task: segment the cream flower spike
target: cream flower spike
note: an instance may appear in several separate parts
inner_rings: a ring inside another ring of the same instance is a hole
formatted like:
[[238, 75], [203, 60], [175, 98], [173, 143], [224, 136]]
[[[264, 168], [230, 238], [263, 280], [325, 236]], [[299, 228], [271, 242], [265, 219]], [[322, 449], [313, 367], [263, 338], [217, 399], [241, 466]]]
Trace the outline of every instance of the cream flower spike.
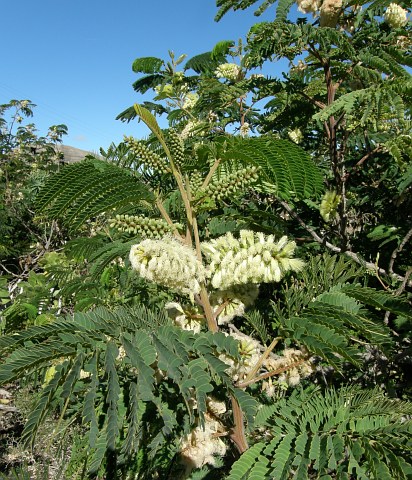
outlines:
[[212, 285], [215, 289], [229, 289], [234, 285], [279, 282], [287, 271], [300, 271], [304, 265], [303, 260], [292, 258], [296, 246], [295, 242], [289, 241], [285, 235], [280, 240], [276, 241], [273, 235], [265, 236], [261, 233], [245, 230], [241, 230], [238, 240], [230, 233], [211, 241], [202, 244], [202, 250], [209, 264], [208, 272]]
[[188, 295], [192, 297], [200, 292], [200, 283], [204, 281], [205, 277], [205, 270], [201, 262], [197, 259], [196, 252], [191, 248], [172, 237], [166, 237], [161, 240], [154, 240], [148, 239], [131, 247], [130, 260], [133, 269], [137, 271], [140, 276], [148, 280], [175, 290]]

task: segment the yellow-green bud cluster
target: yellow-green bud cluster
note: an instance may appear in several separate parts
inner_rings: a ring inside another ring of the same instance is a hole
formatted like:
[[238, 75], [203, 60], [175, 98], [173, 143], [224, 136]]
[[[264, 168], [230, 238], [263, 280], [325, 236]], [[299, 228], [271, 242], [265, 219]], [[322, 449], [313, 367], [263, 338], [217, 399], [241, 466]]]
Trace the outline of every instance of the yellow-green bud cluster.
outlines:
[[264, 283], [278, 282], [287, 271], [300, 271], [304, 265], [303, 261], [292, 257], [296, 247], [295, 242], [288, 240], [286, 236], [277, 241], [273, 235], [266, 236], [262, 233], [242, 229], [239, 240], [235, 238], [230, 232], [223, 236], [211, 241], [202, 244], [202, 250], [209, 264], [208, 273], [211, 278], [211, 284], [216, 289], [228, 289], [234, 285], [251, 283], [255, 284]]
[[208, 196], [217, 201], [218, 201], [231, 196], [239, 192], [244, 192], [246, 188], [247, 188], [259, 178], [258, 173], [258, 168], [254, 166], [249, 166], [221, 179], [212, 181], [204, 190], [199, 192], [199, 197]]
[[199, 95], [195, 93], [189, 92], [186, 96], [184, 100], [183, 107], [183, 109], [189, 110], [194, 107], [197, 102], [199, 98]]
[[386, 10], [383, 16], [384, 20], [390, 27], [395, 28], [400, 28], [404, 26], [408, 23], [407, 10], [403, 9], [401, 6], [395, 3], [391, 3]]
[[183, 165], [185, 159], [184, 150], [184, 143], [182, 137], [173, 129], [169, 129], [169, 140], [168, 145], [173, 159], [175, 163], [179, 166]]
[[302, 131], [298, 128], [295, 128], [295, 129], [288, 132], [288, 135], [291, 140], [295, 143], [297, 144], [301, 143], [303, 139], [303, 135]]
[[248, 284], [246, 285], [238, 285], [226, 290], [220, 290], [212, 292], [210, 296], [210, 301], [213, 308], [214, 312], [220, 311], [218, 318], [218, 325], [229, 323], [234, 317], [243, 315], [247, 307], [253, 304], [257, 297], [259, 292], [259, 287], [255, 284]]
[[109, 219], [109, 224], [111, 228], [115, 228], [120, 231], [137, 235], [138, 234], [144, 237], [149, 238], [160, 239], [172, 232], [172, 228], [162, 219], [156, 219], [139, 216], [125, 215], [117, 215], [113, 218]]
[[202, 264], [198, 259], [195, 251], [190, 247], [182, 243], [178, 240], [172, 237], [165, 237], [161, 240], [155, 240], [147, 239], [136, 245], [132, 246], [130, 253], [130, 261], [133, 268], [138, 272], [140, 276], [148, 280], [191, 296], [200, 293], [200, 283], [204, 281], [206, 272]]
[[151, 150], [145, 145], [141, 142], [137, 140], [132, 137], [126, 137], [125, 135], [124, 139], [125, 143], [129, 146], [130, 150], [137, 156], [142, 163], [146, 166], [162, 173], [168, 173], [171, 171], [167, 161], [161, 157], [155, 152]]
[[341, 196], [334, 191], [327, 191], [324, 195], [321, 201], [320, 208], [320, 213], [322, 217], [325, 222], [329, 222], [337, 218], [338, 216], [337, 208], [341, 200]]
[[240, 67], [236, 64], [232, 63], [226, 63], [221, 65], [220, 65], [216, 68], [215, 73], [216, 77], [219, 78], [224, 78], [233, 82], [234, 82], [239, 79], [239, 78], [241, 71]]

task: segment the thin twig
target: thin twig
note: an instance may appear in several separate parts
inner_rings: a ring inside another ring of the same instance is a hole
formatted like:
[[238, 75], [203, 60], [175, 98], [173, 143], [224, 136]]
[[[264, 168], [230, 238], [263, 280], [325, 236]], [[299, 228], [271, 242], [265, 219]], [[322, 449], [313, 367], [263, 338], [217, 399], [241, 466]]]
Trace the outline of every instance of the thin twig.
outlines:
[[[336, 253], [342, 253], [360, 265], [381, 275], [389, 277], [397, 281], [403, 282], [406, 278], [396, 273], [390, 273], [371, 262], [368, 262], [361, 258], [357, 253], [350, 251], [344, 251], [343, 253], [341, 248], [334, 245], [318, 235], [314, 229], [305, 223], [301, 217], [295, 212], [287, 202], [279, 200], [279, 202], [283, 207], [312, 237], [315, 241]], [[405, 285], [412, 286], [412, 282], [407, 280]]]
[[250, 385], [259, 381], [284, 372], [297, 366], [298, 366], [306, 361], [306, 359], [302, 359], [300, 360], [295, 362], [291, 364], [281, 368], [268, 372], [267, 372], [247, 381], [246, 381], [236, 384], [236, 387], [241, 388], [245, 388]]
[[282, 338], [283, 337], [276, 337], [267, 348], [263, 354], [259, 359], [255, 365], [250, 371], [246, 377], [244, 381], [248, 381], [252, 379], [256, 374], [259, 370], [263, 363], [265, 361], [272, 351], [277, 344]]
[[178, 238], [181, 239], [181, 236], [176, 228], [175, 224], [172, 221], [159, 197], [157, 197], [156, 200], [156, 205], [163, 218], [173, 230], [173, 234]]
[[412, 235], [412, 228], [411, 228], [404, 237], [397, 248], [393, 251], [390, 260], [388, 268], [389, 273], [393, 273], [393, 267], [397, 256], [402, 250], [408, 241], [411, 239]]

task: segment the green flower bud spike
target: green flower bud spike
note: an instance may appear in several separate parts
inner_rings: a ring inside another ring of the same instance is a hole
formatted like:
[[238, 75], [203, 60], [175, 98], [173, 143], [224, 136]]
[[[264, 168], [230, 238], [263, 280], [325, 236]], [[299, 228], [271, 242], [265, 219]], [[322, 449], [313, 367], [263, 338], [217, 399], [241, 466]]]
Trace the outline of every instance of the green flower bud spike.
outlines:
[[125, 136], [124, 140], [131, 150], [139, 159], [143, 164], [150, 168], [161, 173], [170, 173], [171, 171], [167, 161], [156, 153], [148, 148], [147, 146], [132, 137]]
[[184, 144], [183, 140], [179, 134], [173, 129], [169, 129], [169, 140], [168, 145], [174, 161], [176, 165], [181, 166], [183, 165], [185, 159], [184, 150]]
[[[116, 215], [116, 217], [109, 219], [109, 224], [111, 228], [115, 228], [120, 231], [142, 235], [140, 236], [154, 239], [161, 239], [166, 233], [172, 233], [172, 228], [168, 223], [161, 219], [153, 219], [140, 216], [124, 215]], [[175, 225], [178, 227], [181, 225]]]
[[199, 191], [197, 198], [207, 196], [216, 201], [224, 200], [224, 198], [231, 197], [239, 192], [243, 192], [254, 183], [258, 180], [258, 167], [254, 166], [249, 166], [231, 174], [221, 179], [213, 181], [208, 185], [206, 189]]

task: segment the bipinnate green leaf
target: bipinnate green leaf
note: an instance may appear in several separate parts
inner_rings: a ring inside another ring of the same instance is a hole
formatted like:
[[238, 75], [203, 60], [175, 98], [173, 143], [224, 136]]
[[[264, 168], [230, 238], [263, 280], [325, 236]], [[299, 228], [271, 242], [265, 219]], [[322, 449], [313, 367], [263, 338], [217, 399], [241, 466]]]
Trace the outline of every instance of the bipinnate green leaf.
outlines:
[[164, 61], [158, 58], [154, 57], [142, 57], [135, 60], [132, 65], [132, 69], [135, 73], [139, 73], [152, 74], [159, 73], [164, 64]]
[[325, 392], [311, 387], [307, 390], [295, 391], [291, 396], [276, 401], [271, 405], [263, 407], [256, 415], [255, 426], [264, 430], [273, 438], [265, 443], [256, 443], [233, 464], [228, 480], [257, 480], [256, 472], [259, 472], [260, 478], [275, 478], [281, 480], [286, 480], [292, 477], [302, 479], [349, 478], [356, 472], [356, 478], [372, 479], [406, 479], [412, 470], [410, 462], [410, 441], [412, 429], [411, 421], [404, 418], [412, 408], [412, 403], [385, 398], [379, 389], [365, 391], [358, 388], [327, 389]]
[[135, 204], [142, 200], [153, 201], [153, 195], [146, 185], [129, 171], [104, 161], [93, 159], [66, 166], [58, 173], [50, 177], [36, 198], [36, 209], [40, 214], [45, 215], [52, 219], [59, 219], [74, 231], [78, 229], [88, 219], [115, 208]]
[[211, 55], [212, 60], [219, 60], [224, 59], [227, 54], [229, 53], [231, 48], [235, 46], [235, 42], [231, 40], [225, 40], [217, 43], [213, 48]]
[[223, 155], [223, 160], [237, 160], [249, 165], [254, 165], [260, 167], [261, 183], [259, 187], [284, 199], [295, 198], [309, 198], [319, 195], [323, 190], [323, 179], [320, 171], [311, 158], [303, 149], [289, 141], [283, 140], [269, 139], [262, 137], [255, 137], [247, 139], [240, 139], [232, 144]]

